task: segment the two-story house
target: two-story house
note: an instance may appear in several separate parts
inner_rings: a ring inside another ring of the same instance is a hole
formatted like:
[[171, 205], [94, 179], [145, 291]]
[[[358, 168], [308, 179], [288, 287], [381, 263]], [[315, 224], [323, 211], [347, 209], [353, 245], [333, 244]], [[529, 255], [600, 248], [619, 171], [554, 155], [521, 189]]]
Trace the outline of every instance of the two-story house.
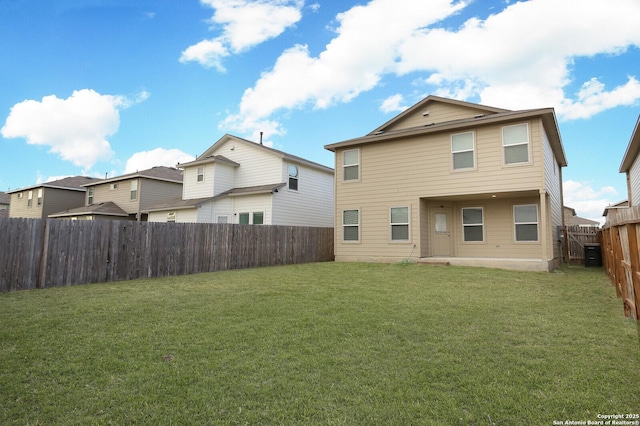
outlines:
[[251, 141], [226, 134], [194, 161], [177, 165], [184, 171], [183, 195], [172, 201], [160, 204], [147, 209], [150, 221], [252, 224], [333, 227], [333, 169], [311, 161]]
[[626, 177], [628, 197], [628, 207], [640, 206], [640, 160], [639, 156], [640, 150], [640, 116], [639, 116], [633, 131], [619, 169], [619, 173], [625, 173]]
[[45, 219], [51, 214], [63, 210], [76, 208], [84, 205], [86, 189], [83, 185], [101, 181], [99, 179], [83, 176], [74, 176], [14, 190], [8, 192], [10, 198], [9, 217], [15, 218], [20, 217]]
[[324, 147], [334, 152], [336, 173], [335, 250], [336, 261], [376, 261], [391, 262], [407, 260], [448, 264], [548, 271], [560, 263], [561, 255], [558, 228], [563, 225], [562, 169], [567, 163], [553, 108], [514, 111], [437, 97], [429, 96], [363, 137], [331, 144]]
[[62, 218], [76, 220], [94, 220], [109, 219], [146, 221], [147, 215], [141, 212], [149, 206], [174, 198], [182, 193], [182, 171], [174, 168], [159, 166], [153, 168], [85, 184], [86, 196], [82, 207], [60, 211], [49, 215], [50, 218]]

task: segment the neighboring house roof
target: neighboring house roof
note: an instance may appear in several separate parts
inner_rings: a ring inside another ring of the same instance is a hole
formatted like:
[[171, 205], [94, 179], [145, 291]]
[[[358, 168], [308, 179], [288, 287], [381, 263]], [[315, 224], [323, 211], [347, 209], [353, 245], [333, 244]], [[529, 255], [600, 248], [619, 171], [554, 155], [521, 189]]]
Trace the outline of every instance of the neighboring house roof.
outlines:
[[627, 209], [629, 206], [628, 200], [622, 200], [622, 201], [612, 204], [606, 207], [603, 213], [603, 217], [608, 215], [610, 211], [614, 211], [620, 209]]
[[619, 170], [620, 173], [625, 173], [629, 171], [640, 151], [640, 116], [639, 116], [634, 129], [625, 153], [621, 164]]
[[567, 206], [562, 206], [565, 213], [565, 226], [576, 226], [574, 225], [582, 226], [593, 226], [598, 227], [600, 226], [600, 222], [585, 218], [577, 216], [575, 209]]
[[207, 202], [223, 198], [237, 196], [245, 196], [278, 192], [279, 188], [286, 186], [286, 183], [278, 183], [274, 184], [235, 188], [229, 190], [212, 197], [182, 200], [182, 198], [175, 198], [164, 203], [160, 203], [152, 206], [142, 212], [147, 213], [157, 211], [186, 209], [195, 208]]
[[149, 169], [126, 174], [98, 181], [85, 184], [85, 187], [115, 182], [137, 178], [142, 178], [179, 183], [183, 183], [182, 171], [178, 169], [164, 166], [157, 166]]
[[43, 187], [46, 188], [50, 188], [72, 190], [86, 192], [85, 185], [94, 183], [99, 183], [103, 180], [85, 176], [75, 176], [47, 182], [44, 183], [21, 188], [7, 192], [10, 194]]
[[548, 108], [512, 111], [490, 107], [480, 106], [479, 109], [486, 110], [488, 114], [479, 114], [474, 117], [428, 124], [414, 127], [389, 131], [385, 130], [407, 115], [420, 109], [425, 108], [432, 102], [437, 102], [468, 106], [478, 109], [478, 105], [434, 96], [429, 96], [422, 101], [371, 132], [365, 136], [327, 145], [324, 148], [334, 152], [338, 148], [390, 141], [400, 138], [410, 136], [429, 134], [472, 127], [537, 117], [542, 119], [551, 147], [561, 168], [567, 166], [567, 162], [558, 127], [554, 109]]
[[59, 212], [48, 216], [51, 218], [58, 218], [76, 216], [96, 215], [109, 216], [127, 217], [130, 215], [114, 203], [110, 201], [107, 202], [99, 203], [67, 210], [63, 212]]
[[10, 196], [9, 194], [4, 192], [0, 192], [0, 204], [10, 205]]
[[258, 143], [229, 134], [226, 134], [222, 137], [195, 160], [191, 162], [176, 165], [181, 168], [182, 168], [212, 161], [225, 161], [225, 160], [233, 165], [239, 165], [239, 164], [219, 155], [214, 154], [220, 145], [231, 139], [243, 143], [251, 144], [256, 147], [266, 150], [287, 161], [295, 162], [306, 165], [315, 169], [321, 170], [329, 173], [333, 173], [334, 169], [318, 163], [281, 151], [266, 146]]

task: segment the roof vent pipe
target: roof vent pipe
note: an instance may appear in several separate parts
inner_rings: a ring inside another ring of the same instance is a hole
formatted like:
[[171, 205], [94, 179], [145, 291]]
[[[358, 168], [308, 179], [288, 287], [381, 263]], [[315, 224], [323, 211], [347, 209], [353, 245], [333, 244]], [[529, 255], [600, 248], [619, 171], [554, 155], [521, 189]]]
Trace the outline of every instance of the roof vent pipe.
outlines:
[[264, 132], [260, 131], [260, 145], [263, 145], [263, 133]]

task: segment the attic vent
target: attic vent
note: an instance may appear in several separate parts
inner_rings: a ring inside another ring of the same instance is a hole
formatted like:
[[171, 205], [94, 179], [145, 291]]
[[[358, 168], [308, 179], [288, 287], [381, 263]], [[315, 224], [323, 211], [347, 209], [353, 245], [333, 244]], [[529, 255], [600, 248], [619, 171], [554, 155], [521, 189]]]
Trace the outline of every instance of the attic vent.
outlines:
[[428, 109], [423, 111], [422, 115], [426, 117], [427, 116], [428, 116], [430, 112], [429, 111]]
[[374, 135], [379, 135], [384, 133], [385, 132], [381, 130], [376, 132], [375, 131]]
[[480, 118], [485, 116], [485, 114], [477, 114], [479, 115], [475, 115], [474, 118]]
[[432, 126], [436, 124], [437, 123], [433, 122], [431, 123], [425, 124], [425, 127]]

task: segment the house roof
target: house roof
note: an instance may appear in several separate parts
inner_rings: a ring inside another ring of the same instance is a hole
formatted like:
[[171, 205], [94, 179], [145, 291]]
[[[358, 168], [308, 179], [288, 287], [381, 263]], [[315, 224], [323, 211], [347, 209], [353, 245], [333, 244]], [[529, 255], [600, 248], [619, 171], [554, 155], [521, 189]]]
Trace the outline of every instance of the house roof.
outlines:
[[451, 99], [430, 95], [401, 113], [369, 133], [370, 136], [384, 130], [408, 116], [412, 115], [415, 111], [425, 109], [431, 103], [436, 102], [476, 109], [487, 111], [487, 113], [491, 113], [510, 112], [506, 109], [498, 108]]
[[6, 204], [6, 205], [10, 204], [10, 196], [9, 194], [4, 192], [0, 192], [0, 204]]
[[212, 197], [199, 198], [195, 199], [188, 199], [184, 200], [178, 197], [167, 201], [163, 203], [156, 204], [147, 208], [142, 212], [147, 213], [156, 211], [173, 210], [196, 208], [205, 203], [219, 199], [228, 197], [264, 194], [278, 192], [278, 190], [286, 185], [286, 183], [278, 183], [274, 184], [235, 188], [229, 190]]
[[[554, 109], [548, 108], [512, 111], [478, 105], [430, 96], [407, 110], [365, 136], [331, 144], [325, 145], [325, 149], [335, 152], [336, 149], [373, 143], [387, 142], [401, 138], [411, 136], [433, 134], [454, 130], [458, 130], [491, 124], [512, 122], [513, 121], [538, 117], [541, 118], [555, 156], [562, 167], [568, 166], [558, 127]], [[385, 130], [402, 117], [424, 107], [427, 102], [445, 102], [451, 104], [460, 104], [486, 110], [488, 113], [469, 118], [448, 121], [389, 131]]]
[[177, 167], [183, 168], [189, 166], [193, 166], [202, 164], [218, 162], [219, 163], [224, 163], [230, 165], [234, 167], [239, 167], [240, 164], [225, 157], [221, 155], [210, 155], [205, 157], [203, 156], [198, 157], [196, 160], [186, 163], [178, 163]]
[[41, 184], [25, 187], [10, 191], [7, 192], [10, 194], [38, 188], [50, 188], [70, 190], [86, 192], [85, 185], [89, 183], [99, 183], [103, 180], [85, 176], [74, 176], [47, 182]]
[[113, 202], [109, 201], [107, 202], [99, 203], [67, 210], [49, 215], [50, 218], [56, 218], [76, 216], [97, 215], [110, 216], [127, 217], [128, 213], [123, 210]]
[[178, 167], [185, 168], [183, 167], [214, 161], [221, 161], [225, 160], [234, 164], [240, 165], [222, 156], [216, 155], [214, 154], [220, 146], [229, 140], [233, 140], [242, 143], [250, 144], [273, 154], [287, 161], [303, 164], [309, 167], [322, 171], [333, 174], [334, 169], [315, 162], [281, 151], [266, 146], [258, 143], [229, 134], [225, 134], [194, 161], [187, 163], [178, 164]]
[[625, 173], [629, 171], [640, 151], [640, 116], [639, 116], [633, 131], [625, 153], [619, 169], [619, 173]]
[[113, 177], [95, 182], [84, 184], [85, 187], [115, 182], [137, 178], [145, 178], [147, 179], [164, 181], [176, 183], [183, 183], [182, 171], [175, 168], [161, 166], [157, 166], [149, 169]]
[[620, 209], [625, 209], [629, 208], [629, 205], [628, 200], [623, 200], [616, 203], [608, 205], [604, 210], [603, 215], [603, 216], [607, 216], [610, 210], [613, 211]]

